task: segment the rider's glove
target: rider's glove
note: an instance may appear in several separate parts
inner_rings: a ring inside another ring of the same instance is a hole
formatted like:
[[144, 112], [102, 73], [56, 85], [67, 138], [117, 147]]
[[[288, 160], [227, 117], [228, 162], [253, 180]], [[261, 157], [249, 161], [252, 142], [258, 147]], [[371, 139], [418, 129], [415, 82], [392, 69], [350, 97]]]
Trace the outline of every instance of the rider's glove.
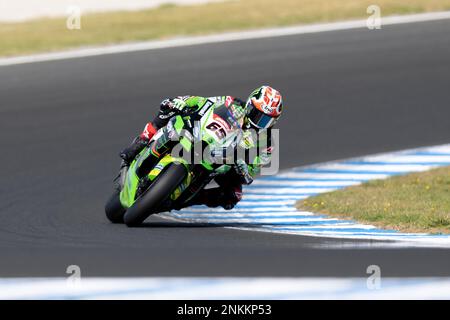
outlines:
[[233, 101], [235, 103], [242, 107], [245, 107], [246, 103], [246, 101], [244, 101], [239, 98], [237, 98], [235, 97]]
[[243, 181], [243, 183], [248, 185], [252, 183], [253, 181], [253, 179], [250, 173], [249, 174], [249, 169], [247, 164], [244, 160], [240, 159], [239, 158], [236, 162], [236, 170], [237, 172], [241, 177]]
[[178, 110], [178, 111], [182, 111], [187, 105], [185, 101], [184, 100], [179, 98], [174, 98], [171, 105], [172, 108]]

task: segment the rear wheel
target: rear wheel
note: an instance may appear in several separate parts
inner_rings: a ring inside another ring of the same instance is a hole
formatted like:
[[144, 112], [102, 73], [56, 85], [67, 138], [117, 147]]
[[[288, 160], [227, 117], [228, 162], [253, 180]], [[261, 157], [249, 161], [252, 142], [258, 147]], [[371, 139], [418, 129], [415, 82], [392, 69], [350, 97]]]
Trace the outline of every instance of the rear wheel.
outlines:
[[124, 215], [126, 210], [122, 205], [120, 201], [120, 191], [116, 189], [107, 202], [105, 206], [105, 212], [108, 219], [113, 223], [124, 223]]
[[126, 212], [124, 216], [124, 221], [126, 225], [130, 227], [139, 225], [148, 217], [155, 212], [158, 207], [166, 200], [169, 198], [172, 193], [184, 180], [187, 174], [185, 167], [181, 164], [176, 163], [172, 163], [160, 174], [145, 193], [138, 199], [135, 202]]

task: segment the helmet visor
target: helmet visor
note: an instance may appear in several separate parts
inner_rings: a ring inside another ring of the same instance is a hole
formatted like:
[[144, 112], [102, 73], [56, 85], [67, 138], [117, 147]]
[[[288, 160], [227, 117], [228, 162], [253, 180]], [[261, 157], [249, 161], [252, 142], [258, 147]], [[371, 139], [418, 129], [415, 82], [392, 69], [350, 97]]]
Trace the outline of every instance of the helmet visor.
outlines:
[[253, 126], [258, 128], [261, 129], [265, 129], [269, 128], [274, 125], [277, 119], [266, 114], [254, 107], [248, 112], [247, 116], [249, 120], [249, 121]]

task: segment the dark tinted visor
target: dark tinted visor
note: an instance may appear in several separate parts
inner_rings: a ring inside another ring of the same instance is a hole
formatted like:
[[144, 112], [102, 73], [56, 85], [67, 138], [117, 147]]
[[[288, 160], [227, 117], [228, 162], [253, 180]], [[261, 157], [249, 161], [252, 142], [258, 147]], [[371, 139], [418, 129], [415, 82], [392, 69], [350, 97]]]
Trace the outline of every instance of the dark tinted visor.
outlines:
[[276, 122], [276, 118], [274, 118], [265, 114], [258, 109], [254, 107], [253, 107], [249, 113], [248, 112], [247, 116], [251, 124], [256, 127], [262, 129], [266, 129], [270, 127]]

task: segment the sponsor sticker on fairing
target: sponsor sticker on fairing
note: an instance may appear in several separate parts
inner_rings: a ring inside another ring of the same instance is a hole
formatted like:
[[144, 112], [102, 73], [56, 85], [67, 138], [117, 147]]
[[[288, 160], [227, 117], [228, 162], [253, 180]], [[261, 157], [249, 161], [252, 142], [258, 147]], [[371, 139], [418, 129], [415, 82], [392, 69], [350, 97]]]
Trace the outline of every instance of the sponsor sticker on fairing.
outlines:
[[211, 100], [207, 99], [204, 105], [198, 113], [201, 116], [203, 116], [210, 107], [214, 104]]

